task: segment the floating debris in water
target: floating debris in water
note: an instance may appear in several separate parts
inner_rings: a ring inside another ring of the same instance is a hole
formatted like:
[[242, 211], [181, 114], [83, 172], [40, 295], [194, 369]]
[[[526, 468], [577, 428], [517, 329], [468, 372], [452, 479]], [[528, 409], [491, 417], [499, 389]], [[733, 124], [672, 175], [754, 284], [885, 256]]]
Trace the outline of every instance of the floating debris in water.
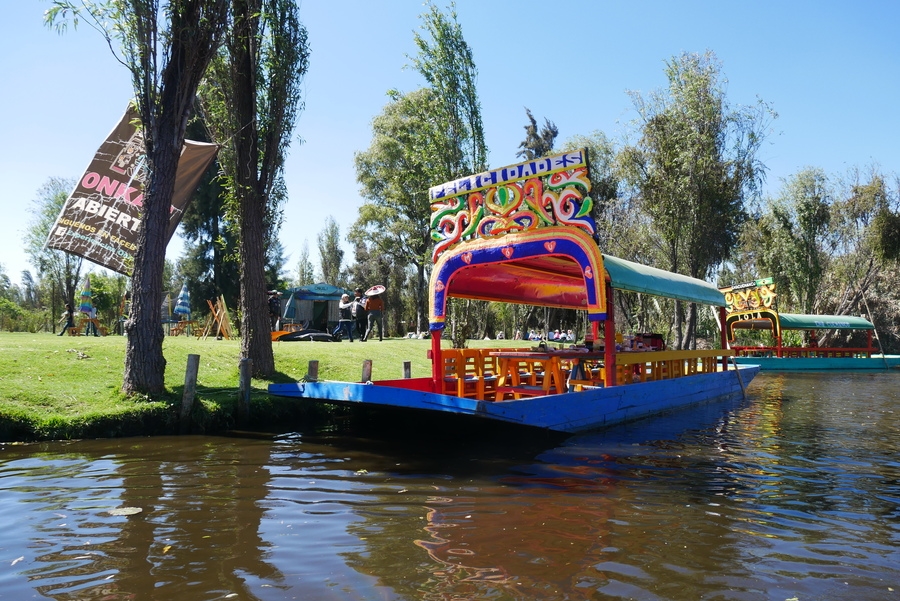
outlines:
[[139, 514], [143, 511], [142, 508], [136, 507], [122, 507], [109, 510], [108, 514], [115, 516], [127, 516]]

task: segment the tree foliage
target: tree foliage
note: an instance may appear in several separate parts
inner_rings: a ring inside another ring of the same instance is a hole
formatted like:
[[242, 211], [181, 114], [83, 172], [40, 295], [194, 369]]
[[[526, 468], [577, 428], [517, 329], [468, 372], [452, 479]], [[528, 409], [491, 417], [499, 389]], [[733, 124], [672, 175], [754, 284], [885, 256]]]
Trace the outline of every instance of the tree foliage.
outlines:
[[373, 137], [369, 149], [355, 155], [357, 178], [366, 202], [360, 209], [358, 218], [350, 232], [350, 239], [355, 242], [358, 264], [363, 255], [384, 254], [402, 271], [407, 264], [415, 269], [416, 328], [419, 332], [426, 323], [425, 286], [431, 257], [430, 218], [431, 214], [428, 188], [444, 176], [442, 158], [451, 142], [437, 127], [438, 121], [435, 117], [442, 108], [433, 90], [424, 88], [407, 94], [391, 93], [392, 100], [373, 121]]
[[[39, 302], [49, 305], [52, 315], [57, 315], [66, 302], [73, 302], [79, 283], [83, 261], [82, 257], [59, 250], [47, 248], [45, 245], [54, 224], [75, 184], [75, 180], [56, 177], [51, 177], [38, 191], [31, 210], [32, 216], [25, 234], [25, 250], [31, 264], [37, 271], [38, 275], [49, 287], [47, 298]], [[35, 306], [39, 301], [35, 298]]]
[[782, 283], [781, 295], [802, 313], [813, 313], [817, 294], [825, 273], [831, 245], [829, 241], [833, 193], [823, 172], [818, 169], [807, 169], [786, 180], [781, 195], [770, 203], [768, 211], [763, 215], [760, 225], [763, 233], [763, 252], [760, 257], [760, 264], [764, 271]]
[[[219, 175], [221, 168], [217, 157], [214, 169], [210, 169], [203, 177], [184, 213], [179, 231], [185, 242], [185, 250], [178, 263], [177, 271], [188, 286], [189, 292], [198, 312], [206, 313], [206, 300], [214, 301], [221, 295], [229, 307], [236, 307], [239, 301], [240, 287], [238, 252], [238, 230], [226, 208], [227, 200], [222, 179]], [[207, 142], [211, 140], [200, 118], [195, 118], [189, 123], [188, 134], [191, 139]]]
[[331, 215], [326, 220], [323, 228], [317, 237], [321, 274], [324, 282], [336, 286], [341, 286], [345, 284], [342, 272], [344, 252], [340, 244], [340, 227]]
[[[762, 102], [744, 109], [730, 109], [726, 99], [720, 63], [710, 52], [703, 54], [684, 54], [667, 62], [668, 88], [645, 99], [635, 92], [632, 97], [639, 115], [641, 136], [638, 143], [625, 149], [623, 158], [626, 174], [639, 193], [643, 210], [650, 216], [655, 237], [661, 241], [670, 270], [705, 280], [730, 255], [737, 241], [741, 226], [746, 217], [745, 201], [757, 194], [763, 180], [764, 167], [756, 157], [771, 113]], [[692, 344], [697, 308], [692, 306], [687, 329], [682, 338], [680, 310], [675, 314], [680, 347]]]
[[297, 273], [296, 278], [293, 282], [293, 286], [300, 287], [316, 283], [315, 276], [315, 268], [310, 258], [308, 241], [304, 240], [301, 250], [300, 256], [297, 263]]
[[529, 123], [525, 126], [526, 136], [519, 146], [521, 150], [517, 152], [517, 156], [525, 160], [529, 160], [545, 156], [552, 154], [555, 141], [558, 134], [558, 129], [554, 123], [545, 118], [545, 124], [539, 129], [537, 123], [529, 108], [525, 108]]
[[426, 4], [427, 12], [422, 15], [422, 34], [416, 32], [414, 40], [419, 52], [412, 60], [415, 68], [424, 78], [442, 108], [435, 116], [437, 131], [443, 132], [448, 140], [442, 160], [444, 178], [432, 184], [436, 185], [466, 174], [481, 172], [487, 168], [487, 149], [484, 139], [480, 105], [476, 87], [477, 71], [471, 50], [465, 39], [455, 11], [455, 7], [451, 2], [449, 14], [444, 14], [430, 1]]

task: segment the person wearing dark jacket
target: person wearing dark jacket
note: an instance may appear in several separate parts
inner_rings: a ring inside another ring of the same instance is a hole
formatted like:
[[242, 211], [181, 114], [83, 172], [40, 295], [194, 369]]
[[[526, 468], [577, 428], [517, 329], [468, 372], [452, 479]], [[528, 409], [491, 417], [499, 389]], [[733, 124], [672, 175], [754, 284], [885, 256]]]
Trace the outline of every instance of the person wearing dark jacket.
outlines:
[[72, 305], [69, 303], [65, 303], [65, 317], [66, 321], [61, 331], [58, 335], [63, 336], [68, 329], [75, 327], [74, 320], [74, 311]]
[[363, 293], [362, 289], [358, 288], [355, 291], [355, 296], [351, 310], [352, 315], [355, 321], [356, 330], [360, 340], [365, 341], [365, 336], [367, 328], [367, 312], [365, 308], [365, 302], [363, 298]]

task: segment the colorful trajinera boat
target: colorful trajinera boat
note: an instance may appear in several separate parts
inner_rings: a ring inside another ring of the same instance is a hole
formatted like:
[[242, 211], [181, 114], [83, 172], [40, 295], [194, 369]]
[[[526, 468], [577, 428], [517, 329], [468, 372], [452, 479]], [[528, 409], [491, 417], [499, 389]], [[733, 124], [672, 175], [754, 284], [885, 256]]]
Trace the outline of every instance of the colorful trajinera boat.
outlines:
[[608, 426], [707, 401], [740, 397], [759, 369], [755, 366], [736, 367], [727, 363], [734, 351], [723, 348], [713, 350], [617, 352], [615, 343], [596, 348], [444, 349], [441, 343], [449, 299], [453, 297], [585, 310], [593, 339], [615, 341], [613, 290], [626, 290], [719, 307], [724, 326], [725, 295], [710, 283], [601, 254], [596, 241], [586, 151], [582, 149], [473, 175], [432, 188], [433, 267], [429, 289], [432, 373], [430, 377], [360, 382], [309, 381], [269, 385], [270, 394], [360, 406], [440, 412], [565, 432], [577, 432]]
[[[721, 289], [726, 298], [726, 326], [730, 346], [735, 352], [734, 361], [738, 364], [756, 364], [764, 371], [826, 371], [881, 370], [900, 367], [900, 355], [883, 355], [873, 344], [874, 325], [865, 318], [846, 315], [815, 315], [780, 313], [777, 309], [776, 283], [772, 277]], [[839, 330], [846, 334], [862, 330], [866, 335], [866, 346], [823, 347], [818, 344], [818, 332], [824, 330]], [[751, 346], [736, 344], [736, 330], [767, 330], [771, 336], [769, 344]], [[808, 331], [809, 344], [798, 346], [783, 345], [784, 332], [793, 331]]]

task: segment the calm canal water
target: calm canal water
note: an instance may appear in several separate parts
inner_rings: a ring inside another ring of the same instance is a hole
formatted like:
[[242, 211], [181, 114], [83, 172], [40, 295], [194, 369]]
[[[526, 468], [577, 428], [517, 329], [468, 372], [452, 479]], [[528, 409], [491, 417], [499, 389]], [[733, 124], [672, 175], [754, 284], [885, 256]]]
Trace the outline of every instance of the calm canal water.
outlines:
[[[125, 439], [0, 446], [0, 599], [117, 600], [459, 600], [466, 599], [867, 600], [900, 599], [900, 372], [850, 375], [761, 374], [752, 384], [746, 402], [712, 405], [598, 433], [550, 443], [506, 439], [479, 443], [434, 444], [426, 439], [406, 444], [345, 436], [203, 437]], [[111, 509], [140, 508], [136, 515], [110, 515]]]

